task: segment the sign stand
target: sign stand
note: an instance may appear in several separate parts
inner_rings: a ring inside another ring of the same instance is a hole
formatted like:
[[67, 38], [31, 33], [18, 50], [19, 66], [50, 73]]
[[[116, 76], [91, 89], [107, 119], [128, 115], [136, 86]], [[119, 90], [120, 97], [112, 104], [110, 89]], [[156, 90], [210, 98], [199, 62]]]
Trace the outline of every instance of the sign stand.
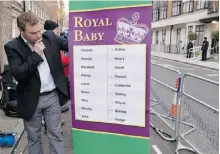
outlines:
[[69, 38], [70, 66], [70, 77], [72, 116], [73, 154], [150, 154], [150, 149], [149, 141], [150, 123], [150, 63], [151, 41], [152, 3], [151, 1], [83, 1], [71, 1], [69, 3], [70, 7], [69, 20]]

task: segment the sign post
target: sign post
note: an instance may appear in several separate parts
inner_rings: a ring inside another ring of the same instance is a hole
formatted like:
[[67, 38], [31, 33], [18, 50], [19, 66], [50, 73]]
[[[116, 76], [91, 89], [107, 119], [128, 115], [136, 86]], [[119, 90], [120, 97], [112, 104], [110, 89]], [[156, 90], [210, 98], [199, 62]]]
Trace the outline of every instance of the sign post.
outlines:
[[73, 1], [71, 0], [69, 4], [70, 9], [69, 20], [69, 37], [70, 67], [70, 77], [72, 116], [73, 152], [75, 154], [149, 154], [150, 115], [150, 63], [151, 41], [152, 1], [146, 1]]

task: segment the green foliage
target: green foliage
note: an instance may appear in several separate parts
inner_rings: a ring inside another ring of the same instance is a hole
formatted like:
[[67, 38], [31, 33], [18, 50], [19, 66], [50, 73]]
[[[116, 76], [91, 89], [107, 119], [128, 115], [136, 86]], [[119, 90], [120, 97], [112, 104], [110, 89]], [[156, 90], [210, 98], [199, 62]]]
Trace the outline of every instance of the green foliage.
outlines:
[[219, 41], [219, 31], [213, 31], [212, 34], [212, 38], [216, 40], [217, 41]]
[[189, 33], [188, 37], [190, 41], [196, 40], [197, 38], [197, 37], [196, 33], [190, 32], [192, 33]]

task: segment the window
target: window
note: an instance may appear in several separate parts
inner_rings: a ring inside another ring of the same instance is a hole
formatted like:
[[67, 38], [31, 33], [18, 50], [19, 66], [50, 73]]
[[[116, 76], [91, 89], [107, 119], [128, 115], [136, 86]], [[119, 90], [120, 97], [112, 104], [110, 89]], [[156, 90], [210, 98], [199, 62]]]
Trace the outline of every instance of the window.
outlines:
[[193, 12], [194, 8], [194, 1], [192, 0], [188, 1], [187, 1], [183, 3], [183, 13], [186, 13]]
[[176, 44], [179, 45], [180, 45], [181, 41], [180, 43], [181, 30], [181, 29], [180, 27], [178, 30], [177, 28], [177, 40]]
[[[188, 35], [189, 37], [189, 34], [193, 32], [193, 26], [188, 26]], [[188, 37], [188, 42], [190, 41]]]
[[153, 21], [158, 21], [159, 19], [159, 9], [155, 9], [157, 10], [153, 10]]
[[160, 19], [166, 19], [167, 17], [167, 7], [165, 6], [163, 7], [161, 7], [160, 10]]
[[188, 34], [192, 32], [193, 32], [193, 26], [188, 26]]
[[30, 0], [27, 0], [25, 1], [26, 11], [30, 11], [31, 9], [31, 4]]
[[13, 17], [12, 22], [12, 38], [14, 38], [18, 36], [20, 32], [19, 31], [17, 27], [17, 21], [15, 17]]
[[13, 18], [12, 21], [12, 38], [15, 38], [16, 33], [15, 35], [16, 31], [15, 33], [16, 23], [16, 18]]
[[166, 30], [162, 30], [162, 43], [165, 44], [166, 38]]
[[36, 4], [35, 7], [34, 13], [37, 14], [37, 10], [38, 6]]
[[168, 1], [153, 1], [153, 21], [158, 21], [160, 19], [166, 19], [167, 17], [167, 11]]
[[158, 44], [159, 43], [159, 39], [158, 41], [159, 37], [159, 31], [156, 31], [155, 43]]
[[38, 17], [40, 17], [40, 10], [41, 10], [39, 6], [38, 8], [38, 12], [37, 13]]
[[31, 1], [31, 9], [32, 7], [31, 11], [34, 13], [35, 6], [33, 1]]
[[172, 4], [172, 16], [176, 16], [181, 14], [181, 1], [174, 1]]
[[204, 30], [205, 26], [203, 25], [196, 25], [196, 30], [195, 30], [197, 37], [197, 41], [196, 39], [195, 45], [199, 46], [202, 45], [204, 34]]
[[41, 10], [41, 19], [43, 19], [43, 10]]
[[196, 6], [197, 10], [207, 8], [208, 6], [207, 7], [208, 3], [206, 0], [201, 0], [197, 1], [197, 8]]

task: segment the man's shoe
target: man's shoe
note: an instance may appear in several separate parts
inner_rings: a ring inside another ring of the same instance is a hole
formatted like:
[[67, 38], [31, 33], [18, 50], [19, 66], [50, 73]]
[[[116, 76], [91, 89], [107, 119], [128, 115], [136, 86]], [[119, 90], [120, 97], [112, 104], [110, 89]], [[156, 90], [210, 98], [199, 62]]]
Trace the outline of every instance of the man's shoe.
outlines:
[[65, 121], [63, 120], [61, 120], [61, 125], [62, 127], [65, 123]]
[[66, 106], [62, 108], [61, 112], [64, 113], [68, 111], [69, 111], [69, 107]]

